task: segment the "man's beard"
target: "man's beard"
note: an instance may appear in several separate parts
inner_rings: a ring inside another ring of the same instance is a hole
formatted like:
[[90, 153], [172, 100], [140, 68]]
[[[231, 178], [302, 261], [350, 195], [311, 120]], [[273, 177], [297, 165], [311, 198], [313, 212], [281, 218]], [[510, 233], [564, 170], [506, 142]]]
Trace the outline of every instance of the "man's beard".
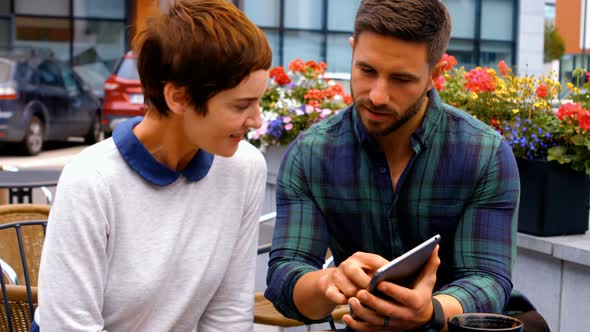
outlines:
[[401, 114], [401, 117], [385, 128], [378, 130], [372, 130], [365, 127], [369, 134], [375, 136], [386, 136], [394, 132], [403, 126], [419, 112], [425, 101], [428, 90], [427, 87], [415, 102], [410, 105], [404, 113], [398, 112], [387, 105], [374, 106], [369, 98], [355, 98], [351, 81], [351, 91], [355, 106], [359, 112], [361, 106], [366, 109], [377, 112], [381, 112], [394, 115], [397, 119], [397, 115]]

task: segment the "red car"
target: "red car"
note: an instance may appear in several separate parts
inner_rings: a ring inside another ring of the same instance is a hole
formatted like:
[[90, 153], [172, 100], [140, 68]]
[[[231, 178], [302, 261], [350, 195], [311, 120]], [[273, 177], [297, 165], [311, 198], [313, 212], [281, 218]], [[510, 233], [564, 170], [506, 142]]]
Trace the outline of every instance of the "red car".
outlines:
[[143, 93], [137, 69], [137, 55], [130, 51], [123, 56], [118, 63], [112, 75], [104, 82], [104, 100], [102, 106], [102, 127], [106, 137], [110, 136], [117, 125], [129, 118], [144, 114], [145, 109]]

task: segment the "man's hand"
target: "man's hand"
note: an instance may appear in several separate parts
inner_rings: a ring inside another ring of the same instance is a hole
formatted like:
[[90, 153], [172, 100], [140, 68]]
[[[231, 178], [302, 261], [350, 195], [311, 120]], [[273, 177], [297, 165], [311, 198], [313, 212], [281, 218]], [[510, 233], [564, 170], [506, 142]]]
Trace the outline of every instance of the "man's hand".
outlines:
[[382, 282], [377, 286], [378, 290], [392, 299], [383, 299], [376, 296], [363, 289], [358, 291], [356, 297], [352, 297], [347, 301], [355, 316], [347, 315], [343, 317], [344, 322], [351, 328], [357, 331], [391, 331], [410, 330], [418, 328], [429, 322], [433, 316], [432, 295], [433, 289], [436, 282], [436, 272], [440, 263], [437, 246], [430, 258], [411, 288], [407, 288], [388, 282]]
[[336, 305], [342, 304], [346, 304], [350, 298], [356, 296], [361, 289], [366, 289], [369, 285], [372, 276], [378, 268], [388, 263], [388, 261], [379, 255], [360, 252], [357, 252], [344, 261], [337, 267], [320, 270], [308, 273], [301, 277], [295, 286], [293, 298], [296, 306], [301, 313], [306, 316], [313, 319], [318, 319], [326, 317], [332, 311]]
[[336, 304], [346, 304], [349, 298], [356, 296], [359, 291], [368, 287], [372, 276], [377, 269], [389, 262], [381, 256], [369, 253], [357, 252], [341, 263], [338, 267], [329, 269], [330, 272], [323, 275], [319, 281], [320, 289], [322, 289], [327, 299]]

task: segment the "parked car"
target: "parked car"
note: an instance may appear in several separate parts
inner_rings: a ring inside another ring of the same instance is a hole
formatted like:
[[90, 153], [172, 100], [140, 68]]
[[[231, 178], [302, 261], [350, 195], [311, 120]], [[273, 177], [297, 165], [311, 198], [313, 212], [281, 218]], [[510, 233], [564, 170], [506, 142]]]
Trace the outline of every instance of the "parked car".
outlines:
[[115, 68], [114, 72], [104, 83], [104, 100], [102, 106], [102, 127], [105, 135], [109, 136], [117, 125], [129, 118], [145, 114], [144, 96], [137, 70], [137, 55], [130, 51], [121, 57]]
[[28, 50], [0, 51], [0, 142], [7, 142], [18, 143], [24, 152], [29, 155], [35, 155], [41, 152], [45, 141], [64, 141], [71, 137], [84, 137], [86, 143], [91, 144], [97, 142], [102, 136], [100, 121], [100, 101], [83, 82], [80, 77], [65, 64], [53, 58], [50, 54]]

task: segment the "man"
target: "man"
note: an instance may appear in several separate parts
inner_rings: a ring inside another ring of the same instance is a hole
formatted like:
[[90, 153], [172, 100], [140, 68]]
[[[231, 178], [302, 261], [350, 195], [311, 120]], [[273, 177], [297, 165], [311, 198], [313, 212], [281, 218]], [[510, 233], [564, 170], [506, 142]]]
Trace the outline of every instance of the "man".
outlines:
[[[284, 315], [308, 322], [322, 321], [338, 304], [349, 304], [354, 315], [345, 315], [343, 320], [351, 328], [359, 331], [390, 330], [445, 330], [447, 317], [465, 312], [502, 312], [512, 293], [511, 268], [514, 263], [519, 182], [517, 167], [511, 149], [496, 131], [462, 111], [442, 103], [432, 86], [445, 64], [439, 62], [448, 44], [451, 28], [449, 14], [439, 0], [363, 0], [357, 13], [353, 37], [350, 42], [353, 50], [351, 85], [354, 105], [304, 132], [290, 147], [285, 156], [277, 181], [277, 219], [269, 265], [266, 295]], [[382, 281], [377, 289], [392, 299], [379, 298], [366, 291], [372, 274], [381, 266], [435, 234], [442, 235], [442, 241], [410, 288]], [[320, 270], [328, 247], [333, 254], [337, 267]], [[531, 312], [544, 323], [536, 312]]]

